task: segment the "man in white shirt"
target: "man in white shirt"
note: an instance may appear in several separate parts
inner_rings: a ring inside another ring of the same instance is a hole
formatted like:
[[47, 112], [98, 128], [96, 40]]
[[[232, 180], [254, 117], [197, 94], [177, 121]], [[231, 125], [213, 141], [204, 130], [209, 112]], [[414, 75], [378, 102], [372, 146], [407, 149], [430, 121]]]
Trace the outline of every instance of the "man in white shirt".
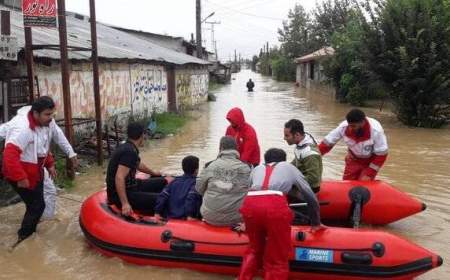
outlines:
[[331, 131], [319, 145], [319, 149], [322, 155], [329, 152], [339, 140], [343, 138], [348, 147], [348, 153], [345, 159], [345, 168], [343, 178], [345, 180], [374, 180], [377, 174], [383, 165], [388, 155], [388, 146], [386, 137], [383, 129], [380, 123], [376, 120], [365, 116], [364, 112], [358, 109], [354, 109], [347, 113], [346, 119], [338, 127]]

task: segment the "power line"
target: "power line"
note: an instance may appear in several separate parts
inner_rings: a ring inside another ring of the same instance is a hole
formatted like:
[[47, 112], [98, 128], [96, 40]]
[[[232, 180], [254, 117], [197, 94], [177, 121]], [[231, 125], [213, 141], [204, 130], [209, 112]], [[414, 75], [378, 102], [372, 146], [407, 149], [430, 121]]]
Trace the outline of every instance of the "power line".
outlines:
[[220, 7], [224, 9], [227, 9], [236, 13], [242, 14], [248, 16], [265, 19], [277, 21], [282, 21], [285, 19], [270, 17], [257, 15], [240, 11], [235, 9], [224, 6], [211, 2], [207, 0], [204, 0], [207, 2], [218, 7]]
[[[235, 7], [232, 8], [234, 9], [233, 11], [227, 10], [226, 10], [221, 14], [226, 15], [234, 14], [234, 10], [240, 10], [240, 11], [244, 10], [248, 10], [248, 9], [257, 5], [261, 5], [270, 1], [271, 2], [273, 3], [273, 0], [256, 0], [252, 2], [250, 1], [249, 1], [242, 2], [246, 4], [246, 5]], [[228, 1], [227, 3], [229, 4]]]

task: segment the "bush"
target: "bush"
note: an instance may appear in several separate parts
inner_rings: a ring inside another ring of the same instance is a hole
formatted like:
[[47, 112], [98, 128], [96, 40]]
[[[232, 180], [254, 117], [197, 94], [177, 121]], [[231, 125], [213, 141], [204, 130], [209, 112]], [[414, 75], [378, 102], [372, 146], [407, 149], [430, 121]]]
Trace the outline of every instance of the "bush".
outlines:
[[364, 106], [366, 101], [368, 97], [367, 91], [364, 90], [359, 83], [356, 83], [355, 85], [350, 88], [346, 97], [346, 101], [350, 103], [351, 105], [356, 106]]
[[273, 60], [272, 61], [272, 68], [273, 74], [276, 80], [281, 81], [295, 81], [296, 75], [296, 66], [294, 62], [286, 57], [282, 56], [281, 56]]
[[379, 23], [372, 28], [368, 28], [366, 35], [367, 49], [370, 53], [368, 62], [371, 72], [385, 84], [391, 94], [395, 106], [398, 119], [407, 125], [434, 128], [440, 127], [447, 123], [450, 118], [450, 55], [449, 51], [450, 35], [449, 22], [450, 10], [442, 0], [387, 0], [383, 9], [378, 10]]
[[[363, 30], [362, 23], [363, 22], [361, 13], [355, 9], [348, 12], [348, 21], [342, 29], [334, 33], [331, 39], [335, 54], [324, 63], [325, 74], [332, 80], [337, 92], [336, 98], [341, 101], [346, 102], [350, 100], [359, 100], [355, 103], [363, 103], [368, 96], [367, 93], [370, 82], [367, 72], [366, 66], [364, 62]], [[347, 98], [347, 96], [353, 87], [355, 87], [351, 97]], [[363, 96], [354, 96], [362, 92]], [[359, 85], [355, 86], [358, 81]]]
[[186, 116], [173, 113], [171, 113], [165, 112], [167, 113], [156, 114], [155, 118], [157, 126], [156, 131], [158, 133], [160, 133], [164, 135], [172, 134], [176, 133], [178, 129], [184, 126], [188, 120]]

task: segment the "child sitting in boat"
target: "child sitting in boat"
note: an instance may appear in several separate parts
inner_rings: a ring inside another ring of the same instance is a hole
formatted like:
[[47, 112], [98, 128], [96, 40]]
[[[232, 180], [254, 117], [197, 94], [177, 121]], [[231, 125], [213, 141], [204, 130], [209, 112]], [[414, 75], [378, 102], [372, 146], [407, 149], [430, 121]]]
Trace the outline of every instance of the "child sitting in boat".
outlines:
[[158, 196], [155, 208], [155, 216], [158, 220], [162, 217], [172, 219], [200, 218], [200, 208], [202, 201], [201, 195], [195, 190], [196, 178], [199, 168], [199, 158], [192, 156], [187, 156], [182, 161], [182, 168], [184, 172], [183, 176], [175, 178], [170, 184], [168, 184]]

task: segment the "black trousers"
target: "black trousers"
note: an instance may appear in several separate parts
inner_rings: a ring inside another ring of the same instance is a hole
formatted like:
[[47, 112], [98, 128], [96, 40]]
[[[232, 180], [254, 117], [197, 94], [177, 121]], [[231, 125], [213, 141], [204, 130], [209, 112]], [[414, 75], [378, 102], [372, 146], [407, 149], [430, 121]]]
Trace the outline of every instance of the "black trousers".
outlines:
[[[164, 177], [157, 177], [144, 180], [137, 180], [137, 185], [127, 187], [126, 190], [128, 200], [133, 210], [137, 210], [146, 214], [150, 215], [154, 215], [154, 206], [155, 208], [157, 198], [159, 194], [167, 184], [167, 183]], [[121, 208], [121, 203], [119, 198], [117, 194], [115, 194], [110, 201], [117, 206]]]
[[42, 215], [44, 211], [45, 207], [45, 203], [43, 193], [43, 181], [38, 183], [35, 189], [32, 190], [18, 187], [16, 182], [10, 182], [14, 189], [19, 195], [25, 204], [26, 206], [26, 211], [23, 218], [22, 222], [21, 227], [18, 231], [18, 236], [19, 240], [25, 239], [34, 233]]

